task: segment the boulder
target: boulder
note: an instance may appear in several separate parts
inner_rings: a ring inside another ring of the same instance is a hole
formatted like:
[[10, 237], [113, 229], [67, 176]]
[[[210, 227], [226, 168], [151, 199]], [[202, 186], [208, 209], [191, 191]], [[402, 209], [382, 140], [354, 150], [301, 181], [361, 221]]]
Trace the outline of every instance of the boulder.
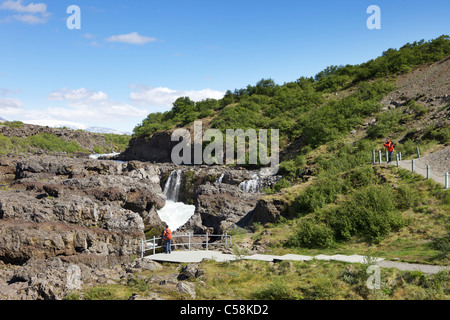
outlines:
[[179, 282], [176, 287], [178, 291], [180, 294], [189, 296], [191, 299], [195, 299], [196, 295], [195, 288], [195, 284], [186, 282]]
[[225, 184], [215, 184], [207, 183], [199, 187], [196, 197], [196, 214], [200, 215], [201, 220], [203, 227], [213, 227], [215, 233], [221, 234], [226, 232], [223, 222], [229, 222], [228, 225], [229, 226], [238, 222], [246, 215], [253, 210], [260, 195], [243, 191], [238, 186]]
[[237, 224], [242, 227], [251, 225], [255, 223], [259, 223], [263, 224], [277, 222], [282, 216], [286, 217], [288, 213], [287, 212], [288, 204], [286, 200], [279, 198], [262, 197], [258, 200], [254, 209]]

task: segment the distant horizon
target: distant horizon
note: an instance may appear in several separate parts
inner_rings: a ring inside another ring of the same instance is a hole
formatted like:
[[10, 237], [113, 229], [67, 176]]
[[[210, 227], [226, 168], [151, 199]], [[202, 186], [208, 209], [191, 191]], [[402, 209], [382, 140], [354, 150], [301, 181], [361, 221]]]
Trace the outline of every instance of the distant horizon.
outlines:
[[[204, 0], [163, 3], [152, 3], [143, 0], [119, 1], [79, 0], [76, 4], [80, 9], [80, 29], [69, 29], [69, 25], [74, 13], [67, 10], [74, 2], [66, 0], [0, 0], [0, 34], [4, 48], [0, 54], [0, 116], [10, 121], [38, 121], [71, 122], [81, 126], [109, 128], [122, 132], [131, 132], [149, 113], [170, 111], [173, 102], [179, 97], [187, 96], [196, 102], [208, 98], [221, 99], [226, 92], [256, 84], [261, 79], [272, 79], [278, 84], [294, 81], [303, 76], [312, 77], [327, 67], [333, 65], [357, 65], [378, 57], [389, 48], [397, 49], [409, 42], [434, 39], [450, 31], [450, 2], [441, 0], [427, 1], [360, 1], [356, 0], [311, 2], [282, 0], [275, 3], [264, 0], [213, 2]], [[381, 29], [370, 30], [367, 26], [367, 8], [372, 5], [379, 6], [381, 13]]]

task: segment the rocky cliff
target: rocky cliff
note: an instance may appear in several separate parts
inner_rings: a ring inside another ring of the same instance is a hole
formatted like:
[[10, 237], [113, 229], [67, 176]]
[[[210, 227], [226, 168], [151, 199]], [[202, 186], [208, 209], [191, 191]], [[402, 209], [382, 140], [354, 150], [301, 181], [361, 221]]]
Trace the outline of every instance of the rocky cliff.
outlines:
[[[80, 158], [57, 157], [45, 155], [28, 157], [24, 159], [2, 157], [0, 164], [0, 178], [3, 182], [0, 192], [0, 261], [7, 264], [22, 265], [34, 260], [45, 261], [56, 258], [72, 263], [90, 266], [95, 268], [129, 262], [140, 254], [140, 244], [146, 230], [160, 230], [162, 223], [156, 211], [165, 205], [166, 199], [160, 186], [159, 169], [149, 164], [134, 162], [126, 163]], [[13, 279], [8, 279], [11, 284], [18, 282]]]

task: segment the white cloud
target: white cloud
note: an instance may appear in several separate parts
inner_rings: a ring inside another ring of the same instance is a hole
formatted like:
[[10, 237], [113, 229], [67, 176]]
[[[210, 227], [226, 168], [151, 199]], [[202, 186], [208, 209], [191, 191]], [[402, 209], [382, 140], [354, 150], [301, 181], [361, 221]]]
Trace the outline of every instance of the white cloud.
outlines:
[[8, 0], [3, 3], [0, 7], [2, 9], [14, 11], [18, 12], [35, 14], [38, 13], [45, 14], [47, 11], [47, 5], [43, 3], [40, 3], [36, 4], [32, 3], [26, 6], [22, 5], [22, 0], [12, 1], [13, 0]]
[[153, 42], [157, 41], [157, 39], [152, 37], [148, 37], [140, 35], [136, 32], [131, 32], [133, 33], [112, 36], [106, 39], [106, 41], [111, 42], [116, 42], [132, 44], [141, 45], [151, 42]]
[[87, 103], [108, 100], [108, 95], [101, 91], [93, 91], [82, 88], [71, 90], [67, 88], [63, 88], [53, 92], [48, 95], [49, 100], [57, 101], [66, 100], [70, 102], [79, 103]]
[[[192, 100], [197, 102], [208, 98], [215, 99], [222, 99], [225, 93], [223, 92], [210, 89], [196, 90], [176, 90], [168, 88], [160, 87], [156, 88], [144, 86], [140, 86], [142, 87], [138, 87], [138, 91], [130, 93], [130, 98], [133, 104], [144, 106], [153, 107], [164, 107], [170, 109], [175, 101], [180, 97], [188, 97]], [[133, 89], [136, 86], [132, 86]]]
[[31, 24], [45, 23], [51, 14], [47, 10], [47, 5], [44, 3], [31, 3], [27, 5], [23, 5], [21, 0], [17, 0], [15, 1], [11, 0], [7, 0], [0, 5], [0, 10], [5, 10], [12, 11], [19, 14], [8, 17], [2, 20], [2, 22], [7, 22], [13, 20], [15, 20]]
[[24, 104], [21, 100], [14, 98], [0, 98], [0, 117], [7, 115], [17, 115], [23, 112], [22, 108]]
[[20, 90], [13, 90], [6, 88], [0, 88], [0, 92], [2, 96], [5, 96], [12, 93], [18, 93], [22, 91]]
[[26, 14], [28, 15], [14, 15], [13, 18], [18, 21], [24, 22], [30, 24], [35, 24], [44, 23], [48, 20], [45, 18], [30, 14]]
[[48, 95], [48, 99], [54, 101], [64, 101], [68, 106], [46, 108], [45, 113], [56, 119], [80, 121], [117, 122], [123, 121], [126, 118], [131, 118], [136, 117], [140, 119], [148, 115], [148, 111], [137, 108], [129, 104], [115, 101], [109, 99], [107, 94], [101, 91], [94, 91], [83, 88], [75, 89], [71, 90], [67, 88], [63, 88], [55, 91]]

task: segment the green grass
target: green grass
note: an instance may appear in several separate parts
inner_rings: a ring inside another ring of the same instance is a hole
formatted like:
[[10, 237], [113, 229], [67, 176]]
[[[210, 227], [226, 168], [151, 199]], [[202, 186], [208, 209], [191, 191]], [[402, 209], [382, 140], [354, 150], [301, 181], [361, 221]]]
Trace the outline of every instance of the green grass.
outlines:
[[[350, 264], [342, 262], [313, 260], [305, 262], [287, 261], [274, 264], [262, 261], [242, 261], [226, 262], [204, 261], [198, 266], [206, 272], [201, 279], [192, 280], [196, 288], [196, 300], [408, 300], [448, 300], [450, 296], [450, 272], [443, 272], [433, 275], [427, 276], [420, 272], [405, 272], [394, 269], [380, 268], [381, 288], [372, 290], [365, 285], [369, 277], [367, 270], [369, 264]], [[166, 275], [179, 272], [180, 266], [173, 264], [164, 264], [163, 268], [157, 271], [137, 274], [130, 278], [126, 283], [105, 285], [86, 289], [82, 292], [74, 292], [67, 296], [66, 300], [126, 300], [134, 293], [144, 296], [153, 293], [164, 299], [187, 299], [176, 291], [175, 285], [162, 285], [149, 281], [153, 275]]]
[[68, 142], [63, 139], [51, 134], [43, 133], [22, 138], [20, 137], [7, 137], [3, 135], [0, 135], [0, 153], [2, 154], [30, 152], [33, 152], [33, 150], [40, 149], [47, 150], [53, 152], [65, 152], [69, 153], [82, 152], [89, 152], [81, 147], [80, 147], [78, 143], [74, 141]]

